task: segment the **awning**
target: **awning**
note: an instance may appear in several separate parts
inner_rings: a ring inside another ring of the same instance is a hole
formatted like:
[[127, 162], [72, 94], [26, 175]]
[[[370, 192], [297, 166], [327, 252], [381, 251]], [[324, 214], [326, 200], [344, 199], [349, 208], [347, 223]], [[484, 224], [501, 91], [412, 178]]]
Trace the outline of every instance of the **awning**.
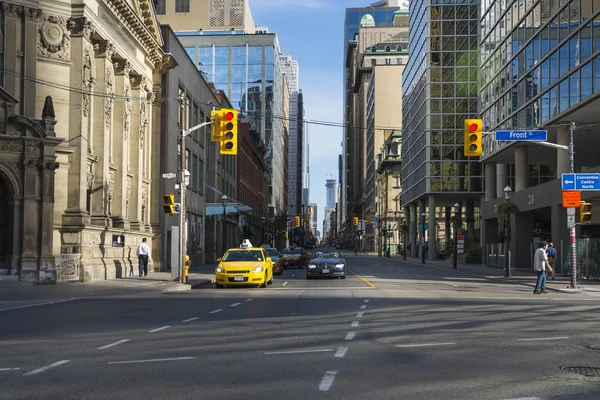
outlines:
[[[252, 207], [238, 204], [230, 203], [225, 206], [225, 215], [240, 213], [241, 212], [248, 212], [252, 211]], [[205, 216], [219, 215], [223, 215], [223, 205], [219, 203], [206, 203], [206, 209]]]

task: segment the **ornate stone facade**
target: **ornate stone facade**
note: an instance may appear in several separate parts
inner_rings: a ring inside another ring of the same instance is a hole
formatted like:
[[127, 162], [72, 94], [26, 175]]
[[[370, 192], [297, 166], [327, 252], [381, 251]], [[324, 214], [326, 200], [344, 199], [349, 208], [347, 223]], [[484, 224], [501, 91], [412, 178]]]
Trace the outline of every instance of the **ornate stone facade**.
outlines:
[[[160, 233], [158, 215], [147, 210], [161, 206], [149, 195], [159, 178], [156, 143], [147, 140], [157, 128], [153, 92], [160, 91], [161, 73], [176, 65], [162, 49], [162, 39], [153, 6], [149, 0], [99, 0], [96, 7], [75, 8], [80, 2], [71, 1], [76, 15], [65, 14], [67, 0], [62, 0], [63, 6], [54, 8], [46, 2], [34, 7], [26, 0], [0, 1], [0, 37], [16, 38], [0, 44], [0, 80], [11, 100], [0, 114], [0, 156], [0, 195], [9, 191], [14, 199], [22, 198], [20, 208], [24, 207], [29, 196], [43, 202], [44, 226], [54, 227], [38, 241], [39, 227], [19, 227], [24, 249], [23, 254], [6, 253], [10, 259], [4, 268], [26, 280], [56, 279], [56, 273], [46, 274], [44, 265], [54, 270], [54, 255], [78, 253], [79, 257], [60, 257], [59, 265], [69, 266], [68, 276], [73, 277], [73, 260], [78, 260], [79, 280], [106, 279], [123, 276], [136, 261], [136, 246], [146, 236], [152, 248], [155, 268], [160, 268]], [[42, 114], [44, 101], [50, 95], [54, 102], [52, 133], [64, 140], [41, 138], [37, 140], [1, 140], [9, 120], [23, 124]], [[40, 179], [43, 184], [32, 193], [14, 191], [25, 183], [9, 180], [9, 170], [28, 179]], [[112, 235], [125, 235], [125, 247], [113, 246]], [[50, 171], [58, 184], [49, 191]], [[48, 143], [57, 143], [49, 158]], [[0, 207], [0, 219], [9, 214]], [[7, 236], [0, 233], [0, 247]], [[2, 153], [21, 156], [1, 157]]]

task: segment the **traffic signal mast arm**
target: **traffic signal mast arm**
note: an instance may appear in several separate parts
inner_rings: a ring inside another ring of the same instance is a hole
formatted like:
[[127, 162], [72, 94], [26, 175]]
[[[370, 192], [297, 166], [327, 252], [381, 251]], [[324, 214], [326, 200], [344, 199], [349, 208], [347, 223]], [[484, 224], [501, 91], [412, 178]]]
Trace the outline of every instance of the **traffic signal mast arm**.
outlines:
[[182, 136], [184, 137], [188, 135], [194, 131], [201, 128], [212, 124], [216, 122], [212, 121], [207, 121], [209, 122], [204, 122], [193, 127], [185, 130], [182, 130]]

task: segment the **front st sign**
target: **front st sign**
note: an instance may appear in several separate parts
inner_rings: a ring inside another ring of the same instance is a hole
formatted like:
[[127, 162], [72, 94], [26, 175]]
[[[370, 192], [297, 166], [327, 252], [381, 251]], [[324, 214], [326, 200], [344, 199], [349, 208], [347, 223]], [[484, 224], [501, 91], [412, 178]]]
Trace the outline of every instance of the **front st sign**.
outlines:
[[495, 140], [498, 141], [547, 141], [547, 130], [525, 130], [521, 131], [495, 131]]
[[570, 190], [593, 191], [600, 191], [600, 173], [579, 173], [575, 174], [571, 173], [563, 174], [561, 181], [563, 190]]

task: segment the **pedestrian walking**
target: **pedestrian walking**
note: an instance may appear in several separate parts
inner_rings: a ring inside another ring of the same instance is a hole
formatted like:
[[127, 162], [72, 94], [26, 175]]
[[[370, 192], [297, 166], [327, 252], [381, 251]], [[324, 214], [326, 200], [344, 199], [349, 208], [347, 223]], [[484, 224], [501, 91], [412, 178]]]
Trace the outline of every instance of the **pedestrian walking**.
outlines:
[[148, 270], [148, 263], [150, 256], [150, 249], [147, 243], [146, 244], [147, 239], [143, 237], [142, 242], [138, 247], [137, 250], [139, 264], [139, 276], [142, 277], [142, 275], [147, 276]]
[[552, 273], [552, 269], [548, 263], [548, 259], [546, 251], [548, 247], [548, 242], [542, 241], [539, 248], [536, 251], [534, 255], [534, 268], [537, 273], [537, 277], [536, 286], [533, 292], [535, 294], [543, 294], [547, 293], [546, 288], [546, 273]]
[[555, 279], [554, 269], [557, 256], [557, 250], [553, 247], [553, 243], [551, 242], [550, 242], [546, 251], [547, 256], [548, 260], [548, 263], [552, 269], [551, 276], [552, 276], [552, 280], [556, 280]]

